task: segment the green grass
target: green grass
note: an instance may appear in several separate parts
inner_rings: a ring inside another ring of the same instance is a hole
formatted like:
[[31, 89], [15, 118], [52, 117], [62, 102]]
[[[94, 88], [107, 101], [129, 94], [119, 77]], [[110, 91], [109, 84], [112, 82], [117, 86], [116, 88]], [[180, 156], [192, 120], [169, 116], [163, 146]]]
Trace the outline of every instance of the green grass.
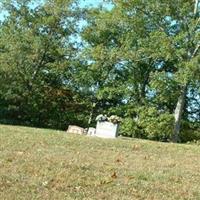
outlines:
[[113, 200], [133, 200], [137, 199], [162, 200], [175, 199], [179, 200], [200, 199], [200, 147], [191, 145], [184, 145], [168, 144], [142, 140], [132, 139], [104, 139], [75, 135], [69, 135], [64, 132], [40, 129], [0, 125], [0, 199], [4, 200], [17, 199], [48, 199], [57, 200], [84, 199], [89, 200], [100, 199]]

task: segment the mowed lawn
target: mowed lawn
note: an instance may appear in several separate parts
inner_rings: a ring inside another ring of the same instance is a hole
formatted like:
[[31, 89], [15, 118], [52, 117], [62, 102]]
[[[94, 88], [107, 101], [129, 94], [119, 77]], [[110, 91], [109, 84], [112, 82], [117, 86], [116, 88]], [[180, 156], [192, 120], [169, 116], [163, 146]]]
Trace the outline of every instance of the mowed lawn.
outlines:
[[68, 134], [64, 132], [50, 130], [0, 125], [0, 199], [5, 200], [14, 199], [18, 200], [23, 199], [48, 199], [57, 200], [84, 199], [99, 200], [103, 199], [110, 200], [133, 200], [138, 199], [161, 200], [175, 199], [179, 200], [200, 199], [200, 147], [193, 145], [181, 145], [161, 143], [149, 141], [133, 139], [104, 139]]

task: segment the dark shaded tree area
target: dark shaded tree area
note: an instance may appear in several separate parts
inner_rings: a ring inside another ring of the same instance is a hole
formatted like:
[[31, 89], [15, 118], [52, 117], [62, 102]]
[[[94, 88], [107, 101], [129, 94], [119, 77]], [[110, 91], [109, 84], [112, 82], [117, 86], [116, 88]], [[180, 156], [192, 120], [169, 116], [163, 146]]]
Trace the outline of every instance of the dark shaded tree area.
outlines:
[[79, 123], [84, 125], [85, 121], [84, 117], [82, 117], [85, 106], [83, 101], [79, 100], [79, 96], [73, 85], [72, 79], [72, 75], [77, 62], [78, 48], [75, 43], [71, 38], [73, 35], [75, 37], [78, 32], [78, 20], [81, 14], [76, 5], [76, 1], [45, 1], [44, 4], [33, 7], [29, 4], [35, 1], [18, 1], [12, 2], [4, 0], [3, 7], [8, 13], [8, 17], [1, 23], [1, 42], [0, 40], [1, 48], [0, 62], [1, 68], [0, 74], [1, 86], [0, 90], [1, 96], [1, 117], [2, 121], [19, 124], [25, 124], [34, 126], [56, 128], [65, 128], [70, 123]]
[[[123, 118], [120, 131], [122, 135], [164, 141], [183, 142], [200, 139], [200, 22], [200, 4], [198, 0], [193, 1], [187, 0], [166, 1], [160, 0], [156, 1], [152, 0], [145, 1], [125, 0], [108, 1], [97, 8], [81, 8], [79, 1], [73, 0], [46, 0], [40, 4], [33, 0], [14, 1], [4, 0], [2, 4], [2, 9], [8, 13], [7, 17], [0, 23], [0, 121], [4, 123], [28, 125], [32, 126], [65, 129], [70, 124], [75, 124], [85, 127], [95, 124], [95, 116], [101, 113], [109, 115], [116, 114]], [[106, 6], [107, 2], [111, 6]]]

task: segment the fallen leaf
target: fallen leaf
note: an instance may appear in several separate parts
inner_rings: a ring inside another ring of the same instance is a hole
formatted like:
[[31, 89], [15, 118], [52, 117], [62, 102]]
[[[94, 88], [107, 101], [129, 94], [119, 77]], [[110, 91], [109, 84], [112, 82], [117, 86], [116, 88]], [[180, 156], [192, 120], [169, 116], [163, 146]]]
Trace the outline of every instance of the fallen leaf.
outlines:
[[111, 178], [116, 179], [117, 177], [117, 175], [115, 171], [111, 176]]

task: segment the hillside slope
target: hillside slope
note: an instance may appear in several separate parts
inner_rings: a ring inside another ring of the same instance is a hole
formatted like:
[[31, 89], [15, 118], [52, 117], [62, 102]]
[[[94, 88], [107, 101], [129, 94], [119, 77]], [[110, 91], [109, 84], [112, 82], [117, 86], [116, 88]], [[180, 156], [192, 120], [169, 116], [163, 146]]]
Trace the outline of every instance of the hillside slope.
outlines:
[[62, 199], [92, 199], [126, 200], [143, 199], [166, 199], [200, 199], [200, 147], [189, 145], [181, 145], [160, 143], [142, 140], [130, 139], [107, 139], [93, 138], [85, 136], [73, 135], [68, 135], [64, 132], [54, 131], [50, 130], [0, 125], [0, 199]]

